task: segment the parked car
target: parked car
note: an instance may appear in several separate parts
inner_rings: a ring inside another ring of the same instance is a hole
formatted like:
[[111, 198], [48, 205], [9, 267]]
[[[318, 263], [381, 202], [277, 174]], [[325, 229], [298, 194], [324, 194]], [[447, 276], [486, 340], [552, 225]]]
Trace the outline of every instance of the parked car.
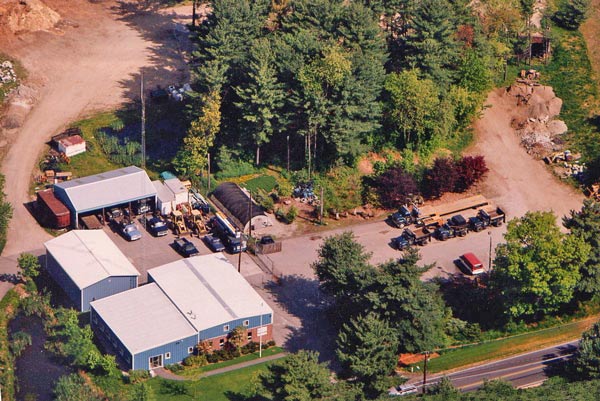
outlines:
[[260, 244], [264, 245], [271, 244], [275, 243], [275, 241], [272, 236], [264, 236], [259, 240]]
[[108, 219], [110, 220], [114, 220], [123, 217], [123, 212], [120, 208], [117, 207], [111, 208], [108, 213]]
[[219, 238], [210, 234], [203, 236], [203, 240], [208, 247], [214, 252], [222, 252], [226, 249], [222, 242]]
[[393, 396], [404, 396], [408, 395], [415, 394], [419, 391], [418, 390], [415, 385], [408, 384], [404, 384], [393, 388], [389, 390], [388, 395]]
[[196, 256], [200, 254], [194, 244], [185, 238], [179, 238], [174, 241], [174, 248], [181, 254], [186, 257]]
[[121, 231], [123, 235], [127, 240], [132, 241], [138, 240], [141, 239], [142, 234], [134, 223], [128, 223], [123, 225], [123, 227]]
[[169, 230], [167, 222], [158, 217], [153, 217], [147, 221], [147, 228], [151, 234], [157, 237], [166, 236]]
[[151, 208], [149, 204], [143, 203], [139, 203], [141, 204], [137, 204], [134, 208], [134, 213], [137, 215], [142, 215], [147, 213], [151, 211]]
[[476, 275], [484, 273], [483, 263], [472, 253], [468, 252], [460, 256], [459, 260], [460, 264], [464, 267], [469, 274]]

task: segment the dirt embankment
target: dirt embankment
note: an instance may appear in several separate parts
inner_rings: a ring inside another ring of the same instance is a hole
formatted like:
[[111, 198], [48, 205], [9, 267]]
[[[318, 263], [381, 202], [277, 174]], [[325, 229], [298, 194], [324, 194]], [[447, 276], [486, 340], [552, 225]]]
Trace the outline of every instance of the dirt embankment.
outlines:
[[[561, 182], [551, 174], [543, 163], [529, 155], [521, 144], [521, 139], [511, 122], [528, 120], [532, 111], [531, 106], [517, 106], [517, 101], [504, 87], [491, 92], [488, 96], [485, 109], [482, 116], [474, 125], [476, 133], [476, 143], [468, 152], [484, 155], [490, 171], [482, 189], [483, 194], [495, 200], [507, 210], [509, 216], [520, 216], [529, 211], [554, 211], [559, 219], [571, 210], [579, 210], [582, 204], [583, 195], [571, 187]], [[548, 101], [552, 108], [557, 106], [552, 88], [540, 86], [534, 90], [541, 99]]]
[[600, 87], [600, 0], [592, 0], [588, 17], [580, 29], [584, 36], [587, 46], [588, 52], [592, 66], [595, 75], [595, 79]]
[[60, 15], [41, 0], [0, 0], [0, 34], [21, 33], [52, 29], [60, 20]]

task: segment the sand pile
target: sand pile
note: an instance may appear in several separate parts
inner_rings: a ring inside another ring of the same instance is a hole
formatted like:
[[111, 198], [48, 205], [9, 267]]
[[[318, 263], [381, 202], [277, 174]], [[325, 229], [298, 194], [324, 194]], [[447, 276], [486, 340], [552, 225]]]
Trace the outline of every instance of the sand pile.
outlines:
[[551, 153], [562, 149], [563, 140], [559, 138], [568, 131], [568, 127], [563, 121], [556, 118], [560, 113], [562, 106], [562, 100], [556, 96], [551, 87], [522, 83], [516, 83], [507, 88], [505, 95], [514, 98], [518, 107], [511, 124], [521, 138], [521, 143], [529, 153], [541, 158]]
[[46, 5], [40, 0], [0, 0], [0, 27], [14, 33], [31, 32], [52, 29], [60, 20], [60, 15]]

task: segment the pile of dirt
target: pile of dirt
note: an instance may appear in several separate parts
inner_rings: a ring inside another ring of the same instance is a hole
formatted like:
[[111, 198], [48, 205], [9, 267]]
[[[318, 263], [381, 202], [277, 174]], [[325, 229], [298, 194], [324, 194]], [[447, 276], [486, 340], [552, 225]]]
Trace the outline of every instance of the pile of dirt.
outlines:
[[514, 98], [517, 106], [511, 124], [521, 139], [521, 143], [529, 153], [541, 159], [551, 153], [561, 150], [564, 142], [561, 138], [569, 129], [563, 121], [556, 118], [560, 113], [562, 106], [562, 100], [556, 96], [552, 88], [536, 84], [518, 82], [507, 88], [505, 95]]
[[17, 33], [32, 32], [51, 29], [59, 22], [61, 18], [59, 14], [50, 8], [40, 0], [0, 0], [0, 30], [7, 30], [13, 33]]

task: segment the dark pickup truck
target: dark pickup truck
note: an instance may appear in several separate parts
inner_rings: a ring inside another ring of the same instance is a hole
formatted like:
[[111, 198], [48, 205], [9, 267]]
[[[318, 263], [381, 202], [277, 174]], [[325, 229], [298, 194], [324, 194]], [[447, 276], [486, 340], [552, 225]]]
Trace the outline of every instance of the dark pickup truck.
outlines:
[[179, 238], [174, 241], [174, 248], [181, 254], [186, 257], [189, 257], [199, 255], [199, 252], [192, 242], [191, 242], [185, 238]]
[[448, 221], [448, 225], [454, 230], [455, 234], [456, 235], [462, 237], [467, 235], [468, 231], [468, 224], [464, 217], [461, 215], [456, 215], [451, 217]]
[[492, 209], [479, 209], [478, 217], [488, 225], [491, 225], [497, 227], [501, 226], [506, 220], [505, 212], [499, 207]]

